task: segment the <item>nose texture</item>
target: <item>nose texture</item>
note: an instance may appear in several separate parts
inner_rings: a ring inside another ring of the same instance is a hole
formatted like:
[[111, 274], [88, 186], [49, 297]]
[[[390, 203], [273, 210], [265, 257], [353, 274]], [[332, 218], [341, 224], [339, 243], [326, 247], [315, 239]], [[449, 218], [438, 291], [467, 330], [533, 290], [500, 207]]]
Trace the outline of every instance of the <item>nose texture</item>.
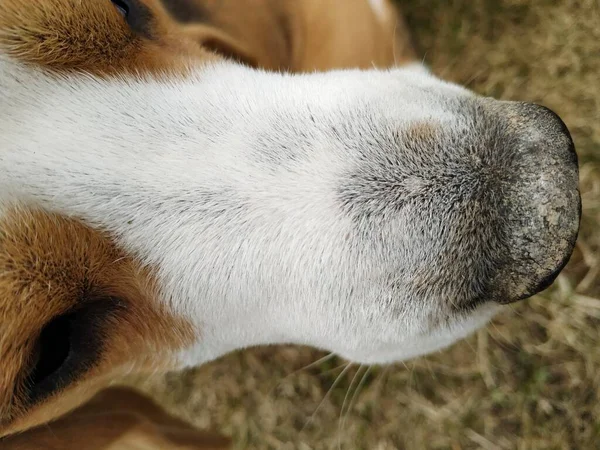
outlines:
[[573, 252], [578, 234], [581, 214], [581, 201], [578, 185], [578, 162], [573, 141], [565, 124], [556, 113], [543, 106], [523, 103], [510, 103], [503, 115], [508, 118], [509, 127], [515, 148], [512, 155], [514, 172], [508, 175], [502, 188], [503, 202], [505, 206], [509, 253], [507, 264], [498, 283], [504, 284], [504, 294], [499, 301], [503, 303], [518, 301], [538, 293], [549, 287], [568, 262]]

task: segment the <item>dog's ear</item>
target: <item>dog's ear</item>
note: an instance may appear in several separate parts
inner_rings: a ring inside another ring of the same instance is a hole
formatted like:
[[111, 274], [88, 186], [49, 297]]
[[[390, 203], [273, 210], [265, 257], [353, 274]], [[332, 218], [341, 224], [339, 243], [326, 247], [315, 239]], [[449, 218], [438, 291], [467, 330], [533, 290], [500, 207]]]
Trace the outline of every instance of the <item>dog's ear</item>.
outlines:
[[78, 221], [38, 212], [14, 212], [3, 216], [0, 226], [0, 368], [0, 436], [48, 421], [80, 404], [113, 377], [131, 370], [167, 370], [177, 367], [176, 353], [194, 341], [195, 332], [187, 322], [176, 317], [159, 301], [151, 269], [142, 267], [116, 245], [109, 235], [93, 229]]
[[302, 27], [304, 14], [301, 6], [305, 1], [300, 2], [285, 0], [278, 1], [264, 0], [165, 0], [163, 5], [168, 14], [179, 26], [174, 28], [189, 41], [199, 43], [200, 47], [231, 60], [235, 60], [252, 67], [259, 67], [269, 70], [293, 70], [293, 58], [302, 39], [299, 32]]
[[228, 59], [237, 61], [251, 67], [260, 67], [259, 56], [252, 51], [250, 47], [246, 46], [243, 42], [232, 35], [223, 30], [213, 26], [200, 24], [201, 25], [189, 25], [184, 28], [187, 35], [197, 42], [204, 48]]
[[225, 450], [231, 447], [229, 440], [217, 435], [200, 431], [183, 421], [170, 415], [150, 399], [130, 389], [124, 388], [112, 388], [98, 394], [86, 404], [47, 426], [38, 427], [0, 441], [0, 447], [4, 450], [18, 450], [37, 449], [56, 450], [71, 449], [104, 450], [108, 448], [115, 450], [127, 450], [132, 448], [148, 450]]

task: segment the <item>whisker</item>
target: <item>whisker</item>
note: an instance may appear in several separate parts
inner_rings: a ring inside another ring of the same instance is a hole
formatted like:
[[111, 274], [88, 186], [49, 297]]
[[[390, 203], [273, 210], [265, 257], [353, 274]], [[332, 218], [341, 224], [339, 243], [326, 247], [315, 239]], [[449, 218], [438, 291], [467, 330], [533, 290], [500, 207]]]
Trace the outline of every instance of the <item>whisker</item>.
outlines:
[[[333, 358], [335, 355], [334, 353], [330, 353], [323, 357], [322, 357], [311, 363], [298, 369], [293, 371], [282, 378], [272, 387], [268, 393], [268, 396], [283, 383], [291, 377], [301, 372], [317, 366]], [[339, 368], [338, 366], [332, 370]]]
[[335, 388], [343, 378], [343, 377], [348, 371], [351, 367], [351, 363], [347, 362], [346, 366], [342, 372], [338, 375], [329, 389], [315, 410], [311, 416], [299, 432], [302, 433], [306, 428], [314, 419], [318, 412]]
[[374, 382], [374, 387], [376, 387], [377, 396], [381, 395], [381, 392], [384, 388], [384, 383], [387, 382], [392, 367], [391, 365], [387, 365], [376, 379]]
[[344, 363], [342, 364], [337, 366], [333, 368], [321, 372], [316, 375], [319, 377], [321, 377], [325, 375], [329, 374], [347, 366], [348, 363]]
[[[340, 417], [338, 421], [338, 448], [341, 449], [341, 440], [342, 424], [342, 420], [344, 416], [344, 412], [346, 404], [351, 392], [355, 382], [358, 378], [364, 366], [361, 364], [352, 379], [345, 396], [343, 402], [342, 407], [340, 413]], [[345, 411], [347, 416], [349, 413], [349, 409]]]
[[475, 81], [479, 78], [480, 78], [483, 73], [485, 73], [485, 70], [481, 69], [479, 71], [475, 71], [474, 75], [469, 78], [465, 83], [460, 83], [468, 87]]
[[342, 423], [342, 429], [344, 429], [348, 418], [350, 413], [355, 406], [359, 398], [361, 389], [363, 388], [368, 376], [371, 371], [373, 366], [368, 366], [361, 379], [357, 387], [354, 392], [351, 400]]

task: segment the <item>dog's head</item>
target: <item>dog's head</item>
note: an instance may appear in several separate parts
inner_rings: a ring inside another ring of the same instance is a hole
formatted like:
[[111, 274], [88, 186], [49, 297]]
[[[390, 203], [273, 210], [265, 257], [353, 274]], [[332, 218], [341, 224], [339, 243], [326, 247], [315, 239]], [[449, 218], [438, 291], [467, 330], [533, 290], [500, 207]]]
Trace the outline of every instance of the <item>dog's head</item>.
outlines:
[[[3, 204], [0, 229], [0, 434], [23, 430], [72, 408], [117, 374], [133, 370], [175, 369], [188, 361], [201, 362], [242, 346], [280, 342], [303, 343], [325, 348], [364, 363], [391, 362], [439, 349], [483, 325], [502, 304], [525, 298], [546, 288], [568, 261], [576, 239], [580, 213], [576, 155], [567, 128], [553, 112], [539, 106], [486, 99], [439, 80], [419, 67], [371, 72], [350, 71], [296, 76], [268, 73], [246, 66], [277, 67], [290, 63], [270, 59], [234, 32], [209, 24], [179, 26], [156, 0], [0, 0], [0, 208]], [[321, 67], [323, 55], [316, 51], [313, 63], [302, 67]], [[5, 209], [16, 201], [21, 209]], [[168, 2], [175, 15], [177, 2]]]

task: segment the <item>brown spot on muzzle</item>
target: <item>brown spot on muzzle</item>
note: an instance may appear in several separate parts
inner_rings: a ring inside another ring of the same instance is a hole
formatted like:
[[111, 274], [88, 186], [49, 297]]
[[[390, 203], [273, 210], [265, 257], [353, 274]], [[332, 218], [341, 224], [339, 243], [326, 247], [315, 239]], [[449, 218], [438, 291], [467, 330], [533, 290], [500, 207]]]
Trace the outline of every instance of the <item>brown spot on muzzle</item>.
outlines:
[[423, 122], [412, 123], [408, 128], [406, 132], [407, 138], [417, 142], [431, 142], [440, 131], [440, 125], [431, 121], [421, 121]]

